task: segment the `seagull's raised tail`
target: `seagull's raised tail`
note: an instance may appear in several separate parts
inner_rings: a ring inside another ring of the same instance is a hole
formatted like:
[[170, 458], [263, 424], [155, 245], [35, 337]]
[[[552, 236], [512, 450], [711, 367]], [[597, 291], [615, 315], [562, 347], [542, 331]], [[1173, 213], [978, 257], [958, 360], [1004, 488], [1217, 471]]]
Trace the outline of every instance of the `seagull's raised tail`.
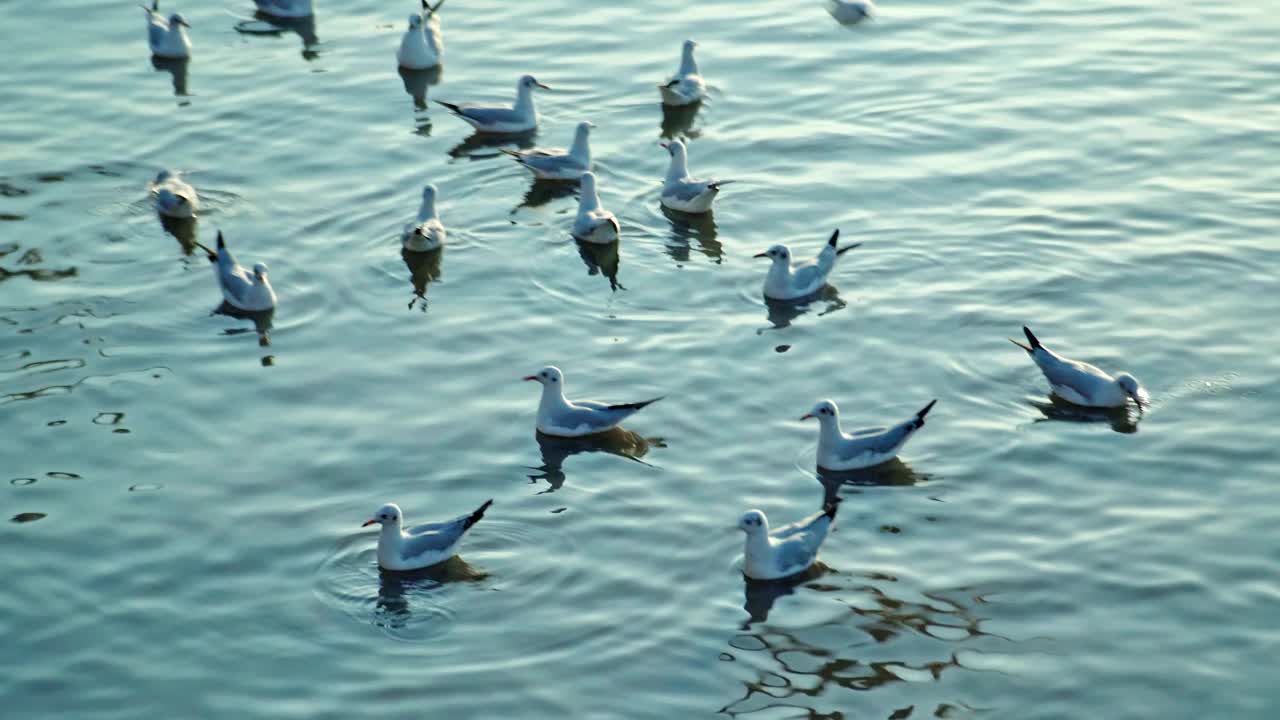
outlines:
[[460, 106], [455, 104], [446, 102], [436, 99], [435, 102], [445, 107], [452, 112], [456, 114], [461, 114], [462, 110]]
[[916, 421], [915, 426], [918, 428], [923, 426], [925, 422], [925, 417], [938, 401], [934, 399], [924, 407], [916, 413]]
[[1024, 350], [1029, 354], [1033, 354], [1035, 350], [1039, 350], [1042, 346], [1036, 337], [1028, 327], [1023, 326], [1024, 334], [1031, 345], [1025, 345], [1017, 340], [1009, 339], [1013, 343]]
[[471, 527], [483, 517], [486, 510], [493, 504], [493, 500], [489, 499], [484, 503], [464, 521], [464, 530], [468, 529]]

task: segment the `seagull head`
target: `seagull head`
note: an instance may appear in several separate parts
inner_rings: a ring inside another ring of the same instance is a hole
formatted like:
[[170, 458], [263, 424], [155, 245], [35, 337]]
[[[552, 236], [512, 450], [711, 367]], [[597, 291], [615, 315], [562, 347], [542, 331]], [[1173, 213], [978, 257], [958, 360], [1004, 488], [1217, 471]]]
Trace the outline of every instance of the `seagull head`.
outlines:
[[421, 15], [415, 14], [411, 14], [409, 17], [409, 30], [416, 30], [421, 27], [422, 19]]
[[687, 53], [691, 51], [698, 46], [697, 42], [691, 39], [686, 39], [683, 44], [683, 51]]
[[587, 171], [582, 174], [580, 178], [580, 189], [583, 194], [590, 194], [596, 192], [596, 178], [593, 172]]
[[375, 524], [379, 524], [385, 527], [389, 524], [393, 527], [400, 527], [402, 516], [400, 508], [395, 503], [389, 503], [384, 505], [368, 520], [362, 524], [362, 528]]
[[171, 27], [183, 26], [184, 27], [191, 27], [190, 25], [180, 13], [175, 13], [170, 16], [169, 21]]
[[268, 272], [268, 267], [265, 263], [259, 262], [254, 265], [253, 270], [255, 276], [260, 282], [266, 279]]
[[175, 175], [169, 170], [165, 169], [160, 171], [157, 175], [154, 181], [154, 184], [160, 184], [165, 182]]
[[1115, 381], [1118, 386], [1142, 408], [1146, 405], [1148, 398], [1146, 391], [1141, 387], [1137, 379], [1129, 373], [1121, 373], [1115, 375]]
[[768, 258], [775, 262], [790, 263], [790, 253], [788, 247], [784, 245], [778, 244], [772, 246], [766, 251], [752, 256], [755, 258]]
[[677, 139], [674, 139], [667, 143], [660, 143], [660, 146], [667, 150], [671, 157], [683, 159], [687, 158], [687, 151], [683, 142]]
[[838, 418], [838, 408], [835, 402], [829, 399], [825, 399], [820, 401], [807, 413], [800, 418], [801, 421], [812, 418], [816, 418], [821, 422], [825, 422], [830, 419]]
[[423, 195], [423, 199], [424, 203], [429, 202], [434, 202], [437, 192], [437, 187], [433, 184], [428, 184], [424, 186]]
[[536, 381], [547, 387], [560, 387], [563, 383], [563, 374], [561, 370], [554, 366], [547, 366], [534, 375], [526, 376], [522, 380], [529, 381]]
[[535, 88], [550, 90], [551, 88], [539, 82], [531, 75], [524, 75], [520, 80], [517, 87], [522, 90], [529, 91]]
[[738, 523], [738, 528], [750, 535], [768, 531], [768, 523], [765, 515], [761, 510], [754, 509], [746, 512], [742, 515]]

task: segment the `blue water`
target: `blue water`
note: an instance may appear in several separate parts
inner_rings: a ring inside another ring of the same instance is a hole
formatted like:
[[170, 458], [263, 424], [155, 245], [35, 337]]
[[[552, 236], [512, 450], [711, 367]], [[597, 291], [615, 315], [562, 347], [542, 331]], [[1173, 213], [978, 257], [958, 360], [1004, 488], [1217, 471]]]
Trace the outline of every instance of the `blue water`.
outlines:
[[[621, 8], [580, 0], [528, 4], [451, 0], [442, 11], [446, 64], [429, 99], [505, 101], [524, 72], [557, 89], [539, 96], [540, 145], [566, 146], [577, 121], [591, 120], [602, 198], [624, 225], [618, 253], [585, 253], [567, 237], [576, 199], [546, 194], [497, 149], [464, 144], [470, 129], [434, 103], [418, 108], [393, 60], [410, 4], [317, 2], [313, 39], [237, 33], [247, 5], [163, 5], [190, 20], [195, 51], [182, 84], [148, 59], [141, 9], [73, 0], [0, 6], [9, 81], [0, 85], [0, 458], [4, 458], [0, 682], [5, 717], [504, 717], [1272, 718], [1280, 561], [1276, 389], [1277, 219], [1280, 208], [1280, 16], [1261, 3], [885, 2], [875, 21], [842, 27], [819, 4], [638, 2]], [[812, 467], [817, 428], [797, 419], [823, 396], [839, 401], [849, 428], [899, 420], [937, 396], [930, 421], [894, 465], [834, 488], [845, 500], [817, 576], [783, 593], [758, 592], [742, 582], [737, 516], [757, 506], [779, 524], [817, 510], [825, 492]], [[182, 170], [201, 193], [200, 242], [223, 230], [243, 263], [268, 262], [280, 300], [269, 347], [258, 347], [252, 325], [219, 315], [213, 273], [157, 223], [145, 186], [162, 166]], [[1057, 351], [1139, 377], [1154, 399], [1146, 414], [1112, 422], [1053, 406], [1037, 369], [1008, 341], [1026, 323]], [[571, 394], [620, 401], [668, 395], [633, 418], [611, 452], [538, 442], [532, 429], [538, 389], [519, 378], [550, 362], [565, 369]], [[383, 502], [398, 501], [411, 523], [451, 517], [496, 499], [449, 567], [431, 576], [380, 576], [365, 519]], [[809, 255], [836, 229], [862, 247], [842, 258], [827, 297], [793, 313], [768, 308], [759, 295], [765, 267], [751, 256], [778, 241]], [[730, 179], [710, 221], [686, 222], [659, 211], [663, 135], [688, 138], [694, 173]], [[425, 182], [437, 183], [450, 240], [421, 299], [398, 246]], [[693, 117], [664, 122], [655, 85], [674, 70], [683, 38], [694, 37], [712, 95]]]

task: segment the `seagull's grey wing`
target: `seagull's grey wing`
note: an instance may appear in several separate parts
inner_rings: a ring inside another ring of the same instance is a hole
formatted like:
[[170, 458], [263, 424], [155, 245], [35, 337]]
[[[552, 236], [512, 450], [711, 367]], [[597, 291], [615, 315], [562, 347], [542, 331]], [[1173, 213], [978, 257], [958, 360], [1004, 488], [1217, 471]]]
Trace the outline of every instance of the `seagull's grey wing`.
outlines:
[[821, 543], [811, 543], [806, 536], [801, 535], [789, 538], [776, 546], [776, 558], [778, 570], [788, 575], [800, 572], [806, 569], [813, 563]]
[[683, 181], [671, 187], [671, 194], [677, 198], [684, 201], [690, 201], [700, 196], [706, 192], [708, 188], [707, 183], [700, 181]]
[[510, 108], [478, 107], [463, 105], [458, 107], [457, 113], [481, 125], [491, 125], [518, 122], [522, 119], [520, 115]]
[[846, 441], [840, 444], [836, 452], [837, 456], [843, 459], [850, 459], [868, 453], [888, 453], [905, 441], [910, 434], [916, 429], [914, 419], [886, 429], [880, 428], [858, 431]]
[[1051, 384], [1069, 388], [1087, 398], [1097, 390], [1099, 385], [1113, 380], [1109, 375], [1092, 365], [1063, 358], [1042, 347], [1034, 355], [1037, 364]]
[[803, 535], [819, 528], [820, 524], [825, 521], [829, 527], [830, 517], [826, 511], [820, 511], [812, 515], [790, 524], [773, 529], [769, 534], [775, 539], [782, 540]]
[[219, 283], [225, 294], [229, 295], [234, 302], [242, 304], [247, 303], [253, 284], [247, 272], [236, 261], [227, 248], [223, 247], [219, 249], [217, 261], [217, 268]]
[[167, 34], [167, 27], [158, 22], [153, 14], [149, 19], [149, 42], [152, 49], [157, 48], [163, 44]]
[[430, 552], [443, 552], [456, 543], [462, 536], [466, 528], [464, 522], [458, 521], [438, 525], [436, 530], [431, 530], [406, 538], [401, 547], [402, 558], [406, 560], [424, 555]]
[[794, 269], [792, 276], [794, 286], [798, 288], [813, 285], [820, 284], [825, 282], [826, 274], [820, 267], [815, 264], [809, 263]]

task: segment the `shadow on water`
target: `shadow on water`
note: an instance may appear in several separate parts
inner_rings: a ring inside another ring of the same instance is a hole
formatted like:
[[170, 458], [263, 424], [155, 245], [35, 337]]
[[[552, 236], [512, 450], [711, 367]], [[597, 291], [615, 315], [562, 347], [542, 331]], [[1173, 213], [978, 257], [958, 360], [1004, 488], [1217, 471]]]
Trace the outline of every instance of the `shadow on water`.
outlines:
[[1093, 408], [1076, 405], [1065, 400], [1054, 394], [1050, 394], [1045, 400], [1033, 400], [1029, 403], [1042, 413], [1043, 417], [1037, 418], [1032, 422], [1059, 421], [1081, 423], [1108, 423], [1115, 432], [1126, 434], [1136, 433], [1142, 416], [1140, 412], [1132, 410], [1129, 406], [1118, 408]]
[[[270, 332], [275, 311], [274, 308], [263, 311], [247, 311], [236, 308], [224, 300], [211, 314], [228, 316], [236, 319], [253, 321], [255, 331], [259, 336], [259, 346], [266, 347], [270, 345]], [[249, 332], [249, 328], [231, 328], [223, 332], [228, 335], [236, 335]]]
[[752, 624], [766, 622], [769, 614], [778, 599], [795, 593], [797, 589], [827, 573], [829, 568], [819, 560], [804, 571], [790, 577], [773, 580], [755, 580], [744, 576], [744, 586], [745, 598], [744, 609], [750, 616], [740, 629], [749, 630]]
[[666, 448], [663, 438], [646, 438], [634, 432], [618, 427], [604, 432], [578, 438], [563, 438], [535, 432], [541, 455], [542, 466], [528, 468], [538, 472], [528, 476], [531, 482], [547, 481], [549, 488], [539, 494], [554, 492], [562, 487], [567, 478], [563, 470], [564, 460], [575, 454], [600, 452], [624, 457], [644, 465], [651, 465], [640, 459], [645, 456], [651, 447]]
[[824, 487], [824, 504], [833, 501], [842, 487], [905, 487], [928, 482], [932, 477], [915, 471], [909, 466], [896, 457], [888, 461], [875, 466], [855, 470], [837, 471], [816, 468], [817, 477]]
[[660, 206], [664, 216], [671, 222], [671, 239], [665, 246], [668, 254], [678, 263], [689, 262], [692, 243], [696, 242], [700, 251], [717, 264], [723, 263], [723, 246], [717, 239], [717, 226], [712, 213], [696, 214], [685, 213]]
[[611, 290], [616, 291], [620, 289], [625, 290], [618, 280], [620, 240], [605, 244], [593, 243], [575, 240], [581, 257], [588, 269], [588, 274], [593, 276], [601, 274], [608, 279]]
[[819, 304], [823, 307], [816, 314], [820, 317], [844, 308], [848, 305], [839, 295], [838, 289], [830, 285], [826, 285], [812, 296], [791, 300], [778, 300], [765, 298], [767, 318], [773, 329], [782, 329], [790, 326], [796, 319], [812, 310], [815, 304]]
[[427, 308], [427, 300], [426, 296], [428, 285], [441, 277], [443, 246], [430, 251], [419, 252], [406, 249], [402, 249], [402, 257], [411, 274], [411, 280], [414, 291], [414, 298], [407, 304], [410, 310], [420, 301], [421, 310], [425, 312]]
[[695, 139], [701, 134], [691, 129], [702, 103], [698, 102], [684, 106], [675, 106], [661, 105], [663, 116], [661, 126], [661, 137], [669, 139], [680, 137]]
[[158, 72], [168, 72], [171, 76], [175, 96], [182, 97], [189, 95], [187, 87], [189, 58], [166, 58], [153, 55], [151, 61], [153, 68]]
[[[456, 158], [485, 159], [498, 157], [502, 154], [497, 149], [512, 146], [522, 150], [534, 147], [534, 140], [537, 133], [536, 129], [523, 133], [509, 134], [487, 133], [474, 133], [448, 151], [449, 156]], [[493, 152], [477, 152], [491, 150]]]
[[190, 256], [197, 247], [197, 230], [198, 222], [196, 218], [174, 218], [158, 213], [157, 214], [163, 229], [177, 240], [185, 256]]
[[581, 186], [575, 181], [555, 180], [535, 178], [519, 205], [514, 209], [513, 213], [522, 208], [535, 208], [549, 203], [555, 200], [574, 196]]
[[235, 30], [244, 35], [267, 36], [276, 37], [288, 32], [293, 32], [300, 37], [303, 45], [301, 54], [304, 59], [310, 61], [320, 56], [317, 50], [319, 42], [316, 30], [316, 20], [314, 15], [294, 18], [277, 16], [260, 10], [254, 13], [253, 20], [244, 20], [235, 24]]
[[[1006, 648], [1010, 640], [983, 630], [977, 608], [988, 601], [970, 588], [922, 593], [922, 601], [895, 598], [877, 586], [896, 582], [896, 578], [883, 575], [866, 576], [875, 585], [851, 586], [857, 579], [830, 569], [821, 576], [779, 587], [747, 587], [747, 609], [752, 619], [728, 643], [731, 649], [721, 659], [734, 661], [748, 658], [758, 677], [744, 682], [745, 694], [720, 710], [731, 717], [784, 707], [800, 710], [822, 698], [822, 705], [840, 704], [839, 691], [868, 692], [900, 682], [938, 682], [947, 671], [964, 668], [958, 656], [961, 649], [978, 650], [978, 645], [994, 640]], [[777, 599], [799, 592], [825, 593], [845, 608], [843, 616], [824, 622], [821, 627], [794, 629], [766, 625], [768, 615]], [[961, 702], [939, 704], [932, 712], [933, 717], [952, 717], [977, 710]], [[839, 639], [825, 644], [824, 628], [840, 628]], [[889, 717], [902, 719], [913, 714], [899, 710]], [[846, 631], [860, 632], [865, 637], [851, 640]], [[896, 650], [910, 660], [890, 660]], [[832, 717], [803, 713], [799, 716]]]
[[487, 574], [468, 564], [459, 556], [455, 555], [442, 563], [416, 571], [395, 571], [379, 570], [379, 583], [378, 596], [375, 607], [375, 625], [393, 629], [401, 629], [411, 624], [413, 619], [412, 600], [414, 596], [428, 593], [449, 583], [460, 582], [477, 582], [487, 578]]
[[422, 70], [416, 70], [398, 67], [398, 72], [403, 82], [405, 91], [413, 100], [416, 110], [427, 110], [428, 88], [439, 83], [442, 77], [442, 65], [438, 65], [431, 68]]

